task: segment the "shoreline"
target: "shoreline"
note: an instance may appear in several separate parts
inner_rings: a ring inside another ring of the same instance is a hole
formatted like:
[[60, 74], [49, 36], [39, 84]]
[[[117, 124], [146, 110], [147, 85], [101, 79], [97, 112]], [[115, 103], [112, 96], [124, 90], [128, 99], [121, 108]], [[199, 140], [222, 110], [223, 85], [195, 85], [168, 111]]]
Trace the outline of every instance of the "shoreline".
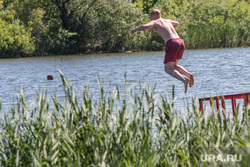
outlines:
[[[96, 52], [92, 51], [79, 53], [59, 54], [47, 54], [41, 55], [25, 56], [7, 57], [1, 57], [0, 55], [0, 60], [9, 59], [27, 58], [47, 57], [62, 56], [82, 55], [96, 55], [101, 54], [99, 55], [106, 54], [130, 54], [135, 53], [152, 52], [164, 52], [164, 48], [163, 50], [151, 51], [135, 49], [132, 49], [134, 50], [130, 50], [121, 52], [110, 52], [100, 51]], [[203, 48], [189, 49], [185, 49], [185, 51], [206, 50], [224, 49], [229, 49], [246, 48], [250, 48], [250, 46], [242, 46], [240, 47], [227, 47], [209, 48]]]

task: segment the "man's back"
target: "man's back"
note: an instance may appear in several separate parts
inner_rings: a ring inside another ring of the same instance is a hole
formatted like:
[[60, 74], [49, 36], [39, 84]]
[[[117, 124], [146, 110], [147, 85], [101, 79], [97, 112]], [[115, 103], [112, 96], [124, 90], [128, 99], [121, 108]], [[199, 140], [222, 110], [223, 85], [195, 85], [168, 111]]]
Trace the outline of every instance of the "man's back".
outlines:
[[164, 40], [166, 43], [169, 39], [178, 38], [179, 38], [179, 36], [175, 30], [174, 27], [175, 26], [179, 25], [177, 24], [179, 23], [168, 19], [159, 18], [159, 19], [154, 20], [150, 21], [153, 22], [154, 26], [153, 27], [154, 29]]

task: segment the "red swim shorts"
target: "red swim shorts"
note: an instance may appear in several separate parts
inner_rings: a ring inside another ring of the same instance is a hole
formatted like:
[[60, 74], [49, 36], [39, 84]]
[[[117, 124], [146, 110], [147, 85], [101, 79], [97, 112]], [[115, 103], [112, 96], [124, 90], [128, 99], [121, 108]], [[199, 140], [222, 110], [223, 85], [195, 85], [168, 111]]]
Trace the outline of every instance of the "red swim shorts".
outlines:
[[164, 64], [165, 64], [171, 61], [175, 62], [177, 60], [181, 59], [183, 55], [185, 47], [184, 41], [180, 38], [173, 38], [169, 40], [166, 43], [165, 53]]

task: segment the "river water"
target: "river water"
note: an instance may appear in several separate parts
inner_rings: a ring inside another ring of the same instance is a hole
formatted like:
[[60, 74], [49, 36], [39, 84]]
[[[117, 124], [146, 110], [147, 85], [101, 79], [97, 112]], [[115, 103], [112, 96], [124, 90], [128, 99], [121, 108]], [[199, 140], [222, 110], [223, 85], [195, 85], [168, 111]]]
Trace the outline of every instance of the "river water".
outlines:
[[[98, 97], [99, 93], [97, 79], [99, 77], [104, 88], [108, 91], [111, 82], [111, 87], [116, 85], [120, 88], [123, 88], [124, 82], [124, 75], [126, 72], [127, 83], [128, 87], [134, 84], [136, 88], [140, 83], [149, 83], [153, 86], [156, 85], [155, 93], [165, 95], [167, 91], [170, 95], [172, 91], [172, 85], [175, 84], [175, 94], [178, 98], [175, 104], [177, 108], [182, 109], [185, 105], [182, 99], [195, 99], [212, 96], [234, 94], [250, 92], [250, 48], [232, 48], [228, 49], [189, 50], [185, 50], [183, 58], [178, 63], [194, 75], [195, 83], [193, 87], [189, 89], [187, 94], [184, 93], [184, 84], [180, 81], [174, 79], [165, 73], [163, 61], [164, 57], [164, 52], [153, 52], [101, 54], [74, 55], [66, 56], [57, 56], [33, 58], [3, 59], [0, 60], [0, 96], [4, 108], [15, 101], [16, 93], [20, 92], [21, 85], [28, 100], [36, 96], [35, 87], [42, 91], [43, 87], [52, 95], [55, 93], [59, 99], [64, 96], [61, 79], [57, 69], [61, 70], [73, 87], [78, 88], [89, 85], [90, 90], [93, 97]], [[47, 75], [54, 75], [54, 80], [47, 81]]]

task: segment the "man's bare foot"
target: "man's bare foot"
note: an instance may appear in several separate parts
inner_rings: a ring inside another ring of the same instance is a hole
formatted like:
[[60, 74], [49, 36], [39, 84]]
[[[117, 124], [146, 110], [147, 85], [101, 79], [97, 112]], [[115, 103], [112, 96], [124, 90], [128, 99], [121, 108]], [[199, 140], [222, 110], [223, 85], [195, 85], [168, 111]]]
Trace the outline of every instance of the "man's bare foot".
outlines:
[[194, 79], [192, 74], [191, 73], [189, 80], [189, 85], [191, 88], [194, 84]]
[[185, 88], [185, 94], [187, 92], [188, 88], [188, 83], [191, 81], [187, 78], [186, 77], [184, 82]]

